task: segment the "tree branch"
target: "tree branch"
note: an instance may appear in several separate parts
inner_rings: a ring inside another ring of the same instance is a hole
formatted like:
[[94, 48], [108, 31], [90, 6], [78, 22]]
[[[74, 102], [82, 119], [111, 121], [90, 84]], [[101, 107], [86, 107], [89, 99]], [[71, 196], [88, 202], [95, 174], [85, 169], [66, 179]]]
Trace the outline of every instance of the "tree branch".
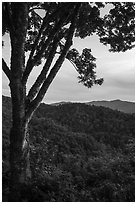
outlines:
[[47, 13], [43, 19], [43, 22], [39, 31], [38, 35], [35, 40], [33, 46], [33, 47], [30, 53], [29, 58], [27, 62], [27, 63], [25, 71], [23, 75], [22, 81], [25, 85], [26, 84], [28, 77], [32, 70], [34, 65], [32, 58], [33, 56], [39, 41], [42, 33], [44, 29], [47, 25], [49, 22], [49, 14], [47, 11]]
[[[49, 45], [56, 35], [62, 26], [66, 19], [70, 16], [70, 12], [69, 11], [68, 16], [65, 16], [64, 12], [63, 14], [61, 13], [60, 19], [58, 23], [55, 26], [47, 39], [41, 49], [34, 58], [32, 61], [32, 57], [35, 51], [35, 49], [33, 51], [31, 54], [27, 63], [26, 69], [24, 73], [23, 78], [22, 80], [25, 85], [27, 82], [28, 77], [36, 63], [41, 59], [42, 55], [43, 54], [45, 50]], [[46, 25], [47, 26], [50, 20], [51, 16], [49, 16], [49, 18], [45, 23], [47, 24], [43, 24], [44, 30]], [[38, 42], [35, 43], [35, 48], [36, 48], [37, 45], [36, 45]], [[41, 32], [39, 37], [40, 39], [41, 34]], [[54, 14], [58, 12], [56, 10], [56, 12]], [[37, 42], [39, 40], [38, 38]]]
[[35, 10], [44, 10], [44, 8], [38, 7], [34, 7], [30, 9], [29, 8], [29, 12], [31, 12]]
[[[73, 66], [76, 70], [77, 72], [77, 68], [74, 62], [66, 57], [66, 58]], [[60, 52], [56, 52], [56, 54], [62, 54]]]
[[8, 77], [8, 78], [10, 82], [11, 76], [11, 72], [9, 68], [3, 58], [2, 59], [2, 68], [7, 77]]
[[43, 19], [38, 13], [34, 11], [32, 11], [36, 14], [34, 15], [38, 15], [36, 16], [39, 17], [42, 21]]
[[75, 25], [77, 17], [78, 12], [81, 4], [79, 3], [77, 3], [75, 8], [74, 11], [72, 18], [71, 23], [68, 34], [66, 42], [63, 50], [62, 53], [57, 60], [50, 72], [48, 76], [44, 82], [38, 93], [36, 97], [30, 104], [30, 106], [27, 112], [26, 113], [26, 117], [30, 117], [34, 111], [39, 105], [43, 98], [46, 92], [56, 75], [62, 65], [62, 64], [64, 61], [69, 49], [72, 44], [72, 40], [74, 33], [75, 29]]
[[5, 8], [7, 12], [8, 22], [8, 24], [11, 35], [14, 35], [15, 31], [14, 24], [13, 25], [12, 12], [11, 14], [12, 10], [11, 12], [10, 2], [5, 2], [4, 5], [5, 3]]
[[40, 88], [41, 85], [46, 78], [47, 73], [50, 67], [54, 57], [56, 53], [56, 50], [58, 45], [59, 39], [58, 40], [57, 38], [53, 44], [52, 48], [49, 54], [48, 59], [47, 59], [45, 64], [40, 74], [37, 78], [35, 82], [31, 88], [28, 94], [27, 99], [30, 101], [32, 101], [38, 92]]
[[29, 59], [32, 59], [34, 53], [37, 46], [42, 33], [44, 29], [44, 27], [45, 29], [50, 20], [51, 16], [50, 17], [49, 19], [49, 10], [51, 9], [49, 9], [46, 14], [44, 18], [43, 17], [43, 22], [39, 31], [38, 35], [35, 40], [32, 50], [30, 54]]
[[77, 72], [77, 68], [73, 61], [69, 60], [71, 59], [66, 58], [73, 66], [76, 70]]

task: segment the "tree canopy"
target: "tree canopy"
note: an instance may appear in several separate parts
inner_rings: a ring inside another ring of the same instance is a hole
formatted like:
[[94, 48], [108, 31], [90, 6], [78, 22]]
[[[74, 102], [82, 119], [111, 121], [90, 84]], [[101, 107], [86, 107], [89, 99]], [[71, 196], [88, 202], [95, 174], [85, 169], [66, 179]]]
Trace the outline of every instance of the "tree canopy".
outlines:
[[[84, 48], [82, 53], [80, 54], [77, 49], [69, 49], [73, 42], [73, 36], [81, 38], [85, 38], [94, 34], [98, 35], [101, 43], [105, 45], [110, 45], [110, 51], [115, 52], [125, 51], [134, 47], [135, 35], [135, 4], [132, 2], [120, 2], [102, 3], [98, 2], [92, 3], [87, 2], [83, 3], [69, 2], [66, 3], [62, 2], [54, 2], [32, 3], [28, 3], [28, 14], [29, 16], [26, 40], [25, 51], [30, 53], [23, 76], [24, 83], [26, 83], [30, 73], [34, 66], [38, 66], [44, 60], [46, 60], [41, 73], [32, 87], [29, 92], [28, 97], [31, 100], [35, 98], [40, 90], [47, 89], [57, 72], [62, 63], [63, 59], [67, 58], [75, 67], [79, 75], [79, 82], [82, 82], [85, 86], [90, 87], [94, 84], [102, 84], [103, 79], [97, 79], [95, 72], [96, 65], [95, 63], [96, 59], [92, 54], [92, 50], [90, 49]], [[14, 30], [14, 22], [16, 19], [16, 9], [18, 9], [15, 3], [3, 3], [3, 33]], [[101, 16], [101, 10], [108, 4], [112, 6], [108, 14]], [[60, 55], [54, 66], [51, 69], [51, 64], [56, 54]]]

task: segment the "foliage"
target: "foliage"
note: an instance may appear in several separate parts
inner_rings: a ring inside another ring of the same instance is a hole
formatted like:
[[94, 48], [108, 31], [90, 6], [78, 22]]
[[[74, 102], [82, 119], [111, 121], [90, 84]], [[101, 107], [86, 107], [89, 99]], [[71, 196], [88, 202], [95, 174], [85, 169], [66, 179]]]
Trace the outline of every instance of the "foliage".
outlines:
[[[30, 127], [31, 164], [33, 179], [29, 186], [23, 189], [24, 201], [27, 200], [33, 202], [82, 202], [134, 202], [135, 190], [135, 180], [134, 176], [135, 170], [134, 149], [134, 115], [126, 114], [106, 108], [93, 106], [93, 107], [82, 104], [66, 104], [58, 106], [53, 106], [42, 104], [41, 105], [35, 114], [31, 122]], [[3, 200], [7, 201], [8, 187], [9, 167], [7, 161], [9, 147], [7, 143], [8, 133], [10, 126], [9, 119], [10, 115], [9, 102], [8, 98], [3, 97], [3, 151], [5, 156], [3, 156]], [[90, 132], [86, 132], [87, 128], [87, 122], [88, 126], [92, 125]], [[105, 126], [101, 125], [105, 120]], [[98, 137], [97, 136], [97, 131], [100, 131]], [[111, 131], [108, 133], [109, 125]], [[98, 123], [99, 127], [95, 127]]]
[[134, 14], [135, 8], [135, 4], [131, 2], [126, 2], [128, 3], [122, 2], [123, 3], [117, 2], [113, 2], [114, 8], [111, 9], [109, 14], [104, 16], [104, 24], [105, 32], [103, 31], [102, 33], [102, 31], [98, 34], [101, 36], [100, 41], [104, 44], [111, 44], [111, 46], [110, 51], [114, 51], [112, 52], [119, 51], [125, 51], [134, 47], [134, 45], [132, 44], [135, 40], [135, 23], [134, 18], [135, 12]]
[[58, 107], [45, 106], [44, 104], [40, 106], [39, 110], [34, 114], [39, 117], [45, 117], [45, 115], [49, 118], [56, 120], [56, 122], [58, 122], [63, 126], [68, 127], [69, 130], [73, 132], [78, 132], [82, 133], [82, 132], [93, 136], [97, 141], [102, 141], [103, 143], [110, 144], [112, 147], [121, 148], [123, 147], [127, 140], [127, 135], [131, 138], [133, 138], [135, 133], [134, 126], [134, 115], [125, 114], [121, 112], [102, 107], [91, 106], [82, 104], [75, 103], [75, 104], [71, 103], [70, 104], [66, 104], [57, 106]]
[[[135, 4], [132, 2], [127, 2], [122, 3], [118, 2], [100, 3], [99, 2], [93, 3], [94, 2], [77, 3], [67, 2], [69, 3], [61, 2], [41, 2], [37, 3], [28, 3], [28, 25], [25, 46], [25, 51], [30, 53], [28, 61], [26, 63], [26, 71], [24, 74], [24, 81], [28, 75], [28, 71], [32, 71], [33, 67], [41, 64], [44, 59], [48, 61], [43, 68], [46, 69], [44, 76], [44, 79], [40, 80], [40, 86], [45, 80], [45, 75], [50, 69], [52, 61], [56, 54], [59, 54], [61, 56], [65, 47], [65, 43], [70, 36], [69, 34], [70, 30], [69, 26], [73, 21], [75, 16], [76, 20], [74, 27], [73, 36], [81, 38], [85, 38], [94, 34], [98, 35], [101, 43], [105, 45], [110, 45], [110, 51], [116, 52], [125, 51], [134, 47], [135, 35]], [[91, 49], [84, 48], [81, 55], [76, 49], [72, 49], [68, 48], [65, 58], [67, 58], [75, 67], [79, 75], [79, 82], [83, 83], [86, 87], [91, 87], [95, 84], [101, 85], [104, 79], [96, 79], [95, 65], [95, 58], [91, 53]], [[16, 13], [16, 4], [10, 3], [3, 3], [3, 35], [7, 32], [11, 32], [13, 25], [12, 19]], [[101, 10], [108, 4], [112, 6], [109, 13], [103, 16], [101, 14]], [[73, 39], [72, 37], [71, 42], [73, 45]], [[76, 6], [78, 9], [78, 13], [76, 11]], [[76, 12], [77, 16], [74, 15]], [[30, 95], [27, 97], [30, 98]]]

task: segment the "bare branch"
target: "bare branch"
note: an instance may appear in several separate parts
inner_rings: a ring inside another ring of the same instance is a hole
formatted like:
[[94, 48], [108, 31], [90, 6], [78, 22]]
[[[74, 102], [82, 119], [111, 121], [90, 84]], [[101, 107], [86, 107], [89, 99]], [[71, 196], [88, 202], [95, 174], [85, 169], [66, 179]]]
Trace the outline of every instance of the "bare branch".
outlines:
[[59, 39], [56, 39], [53, 44], [52, 48], [49, 54], [48, 59], [47, 59], [45, 64], [40, 74], [31, 88], [28, 94], [27, 99], [30, 101], [36, 96], [39, 90], [41, 85], [44, 81], [46, 78], [47, 73], [50, 67], [54, 57], [56, 53], [56, 50], [58, 45]]
[[28, 77], [32, 70], [34, 65], [32, 58], [34, 54], [35, 51], [40, 39], [42, 33], [44, 29], [47, 25], [49, 21], [48, 20], [49, 16], [48, 13], [49, 15], [48, 11], [47, 13], [43, 19], [43, 22], [39, 31], [37, 38], [36, 38], [32, 49], [29, 56], [29, 59], [28, 59], [25, 71], [23, 75], [23, 79], [22, 80], [24, 84], [26, 84]]
[[80, 7], [81, 4], [76, 4], [76, 8], [74, 10], [74, 14], [73, 14], [71, 23], [68, 34], [66, 42], [61, 55], [59, 57], [51, 70], [48, 76], [44, 82], [38, 93], [36, 97], [30, 104], [30, 106], [27, 112], [26, 113], [26, 117], [30, 117], [33, 112], [39, 105], [43, 98], [46, 92], [56, 75], [63, 63], [68, 52], [70, 47], [72, 44], [72, 40], [74, 33], [75, 29], [75, 25], [77, 17], [78, 11]]
[[50, 7], [49, 9], [45, 15], [44, 19], [43, 17], [43, 22], [39, 31], [37, 38], [35, 40], [32, 50], [30, 54], [29, 59], [32, 59], [33, 55], [38, 44], [40, 38], [43, 31], [47, 26], [52, 16], [53, 15], [49, 15], [49, 13]]
[[[73, 61], [69, 59], [66, 57], [66, 58], [73, 66], [76, 70], [77, 72], [77, 68]], [[56, 54], [61, 54], [61, 52], [56, 52]]]
[[73, 66], [76, 70], [77, 72], [77, 68], [73, 61], [69, 60], [71, 59], [65, 58], [67, 59], [68, 59], [68, 60]]
[[30, 55], [29, 59], [27, 63], [26, 69], [24, 73], [23, 78], [22, 80], [25, 85], [27, 82], [28, 77], [36, 63], [41, 59], [42, 55], [43, 54], [45, 50], [49, 45], [56, 35], [62, 26], [65, 20], [69, 17], [71, 12], [70, 11], [66, 17], [66, 14], [65, 14], [61, 12], [60, 20], [59, 21], [55, 26], [47, 39], [43, 45], [41, 49], [34, 58], [32, 61], [32, 58], [34, 53], [37, 46], [38, 40], [39, 42], [40, 37], [43, 30], [44, 28], [45, 30], [45, 26], [47, 26], [50, 20], [50, 18], [54, 16], [58, 11], [58, 9], [54, 14], [54, 15], [49, 16], [49, 19], [46, 19], [44, 24], [43, 22], [43, 27], [41, 31], [40, 31], [41, 33], [40, 33], [38, 38], [35, 43], [34, 48]]
[[[72, 6], [69, 6], [68, 9], [69, 11], [67, 15], [66, 14], [65, 10], [64, 12], [61, 12], [60, 19], [56, 24], [52, 31], [51, 32], [48, 38], [45, 43], [42, 47], [41, 49], [35, 57], [34, 59], [35, 61], [36, 62], [40, 60], [41, 56], [45, 50], [46, 48], [54, 37], [55, 37], [58, 32], [63, 25], [66, 20], [70, 17], [71, 13]], [[70, 11], [69, 9], [70, 7]]]
[[5, 7], [7, 12], [8, 20], [8, 24], [10, 31], [11, 35], [13, 35], [15, 31], [15, 30], [13, 22], [12, 15], [11, 11], [10, 2], [5, 2]]
[[3, 58], [2, 59], [2, 68], [7, 77], [8, 77], [8, 78], [10, 82], [11, 76], [11, 72], [9, 68]]
[[33, 11], [35, 14], [36, 15], [38, 15], [36, 16], [42, 20], [44, 19], [37, 13], [38, 12]]

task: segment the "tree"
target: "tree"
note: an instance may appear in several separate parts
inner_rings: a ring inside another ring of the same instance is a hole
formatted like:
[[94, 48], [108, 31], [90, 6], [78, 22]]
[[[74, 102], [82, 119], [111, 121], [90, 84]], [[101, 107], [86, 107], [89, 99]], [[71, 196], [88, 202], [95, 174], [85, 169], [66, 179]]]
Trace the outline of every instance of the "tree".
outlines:
[[[12, 105], [12, 127], [10, 133], [10, 192], [9, 201], [22, 201], [21, 194], [21, 189], [31, 181], [31, 174], [29, 153], [30, 149], [29, 144], [29, 138], [28, 125], [34, 112], [40, 104], [49, 87], [66, 58], [68, 60], [73, 64], [79, 75], [79, 81], [89, 88], [96, 84], [102, 85], [103, 79], [97, 79], [95, 69], [96, 66], [95, 61], [90, 49], [84, 48], [81, 55], [75, 48], [71, 49], [71, 45], [73, 44], [73, 37], [78, 37], [83, 38], [96, 34], [100, 37], [100, 42], [106, 45], [110, 44], [110, 51], [116, 52], [125, 51], [134, 47], [135, 36], [134, 9], [134, 2], [125, 3], [113, 2], [109, 14], [102, 17], [100, 15], [100, 11], [105, 5], [105, 3], [87, 3], [89, 2], [81, 3], [75, 2], [66, 3], [56, 2], [32, 3], [30, 2], [26, 3], [4, 2], [2, 6], [3, 14], [3, 35], [9, 32], [11, 47], [11, 52], [10, 67], [8, 67], [4, 59], [2, 59], [2, 68], [9, 80], [9, 84], [11, 93]], [[26, 88], [29, 76], [35, 66], [38, 66], [43, 63], [44, 64], [41, 72], [27, 94]], [[58, 56], [57, 60], [54, 63], [55, 56]]]

